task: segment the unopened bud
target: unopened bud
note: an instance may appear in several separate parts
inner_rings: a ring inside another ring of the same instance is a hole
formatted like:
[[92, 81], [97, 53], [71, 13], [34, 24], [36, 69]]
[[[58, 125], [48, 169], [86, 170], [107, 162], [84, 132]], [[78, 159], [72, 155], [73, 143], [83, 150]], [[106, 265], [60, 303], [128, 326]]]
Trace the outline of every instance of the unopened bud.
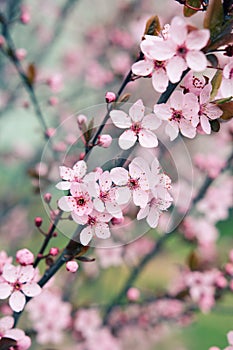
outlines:
[[97, 144], [102, 147], [107, 148], [111, 145], [112, 141], [112, 137], [110, 135], [104, 134], [105, 135], [100, 135], [98, 136], [98, 140]]
[[133, 288], [128, 289], [127, 293], [127, 297], [129, 301], [137, 301], [139, 299], [140, 295], [140, 291], [136, 288], [132, 287]]
[[56, 129], [54, 128], [49, 128], [45, 131], [45, 135], [48, 139], [49, 138], [53, 137], [56, 132]]
[[55, 96], [51, 96], [49, 99], [49, 101], [48, 101], [51, 106], [54, 106], [58, 104], [59, 103], [59, 99]]
[[83, 160], [85, 157], [85, 153], [83, 152], [81, 152], [79, 156], [79, 160]]
[[54, 247], [50, 248], [49, 254], [52, 256], [57, 256], [59, 252], [59, 249], [57, 247]]
[[34, 219], [35, 225], [36, 227], [40, 227], [41, 226], [43, 221], [41, 217], [37, 217]]
[[114, 225], [119, 225], [123, 223], [124, 221], [124, 217], [118, 218], [114, 217], [111, 219], [111, 223]]
[[116, 99], [116, 94], [113, 92], [106, 92], [105, 97], [106, 102], [109, 103], [114, 102]]
[[87, 123], [87, 117], [85, 115], [81, 114], [80, 115], [79, 114], [77, 118], [77, 122], [80, 128], [81, 125], [82, 127], [82, 125]]
[[15, 55], [19, 61], [21, 61], [26, 57], [27, 53], [27, 52], [24, 48], [20, 48], [15, 51]]
[[0, 36], [0, 47], [4, 45], [5, 43], [5, 39], [1, 34]]
[[69, 261], [66, 263], [66, 267], [67, 271], [72, 272], [73, 272], [73, 273], [77, 271], [79, 266], [77, 262], [73, 261]]
[[46, 193], [45, 195], [44, 193], [43, 199], [44, 197], [44, 201], [48, 204], [49, 204], [52, 198], [52, 197], [51, 193]]
[[28, 265], [33, 264], [34, 260], [34, 254], [33, 256], [32, 252], [25, 248], [25, 249], [18, 250], [16, 254], [16, 261], [20, 264], [24, 266]]

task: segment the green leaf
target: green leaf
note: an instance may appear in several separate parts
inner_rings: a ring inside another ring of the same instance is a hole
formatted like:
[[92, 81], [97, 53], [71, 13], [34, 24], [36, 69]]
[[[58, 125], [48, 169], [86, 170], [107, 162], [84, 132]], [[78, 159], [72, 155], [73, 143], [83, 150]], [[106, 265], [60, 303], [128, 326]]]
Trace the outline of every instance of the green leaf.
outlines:
[[222, 4], [221, 0], [212, 0], [210, 2], [205, 15], [203, 24], [205, 28], [209, 29], [211, 34], [211, 38], [215, 38], [219, 34], [220, 34], [222, 30], [223, 22], [224, 17]]
[[[198, 10], [196, 10], [189, 8], [186, 6], [184, 6], [183, 11], [184, 16], [186, 17], [190, 17], [194, 15], [194, 14], [198, 12]], [[186, 2], [188, 5], [198, 9], [201, 7], [201, 1], [199, 0], [187, 0], [187, 2]]]
[[217, 94], [221, 84], [222, 80], [222, 76], [223, 74], [221, 70], [217, 70], [214, 76], [211, 81], [212, 88], [211, 95], [211, 100], [213, 100]]

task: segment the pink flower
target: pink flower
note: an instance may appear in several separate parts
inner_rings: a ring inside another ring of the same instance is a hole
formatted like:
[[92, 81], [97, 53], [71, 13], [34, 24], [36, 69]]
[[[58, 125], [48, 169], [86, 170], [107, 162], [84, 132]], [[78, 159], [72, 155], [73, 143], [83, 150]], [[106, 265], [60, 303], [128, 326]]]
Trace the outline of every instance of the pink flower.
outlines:
[[207, 173], [209, 177], [213, 178], [213, 179], [217, 177], [222, 169], [225, 167], [226, 163], [227, 162], [218, 155], [213, 153], [207, 154], [205, 155], [200, 153], [195, 155], [194, 160], [195, 164], [199, 170], [200, 169], [203, 172]]
[[204, 87], [200, 93], [199, 99], [200, 107], [199, 113], [198, 113], [200, 118], [200, 122], [202, 129], [206, 134], [210, 134], [211, 132], [211, 128], [209, 120], [213, 120], [218, 118], [222, 115], [223, 111], [213, 103], [209, 102], [212, 89], [212, 85], [209, 83]]
[[112, 141], [112, 137], [110, 135], [104, 134], [102, 136], [101, 134], [98, 138], [98, 142], [97, 144], [102, 147], [107, 148], [111, 145]]
[[84, 184], [76, 183], [72, 183], [71, 185], [70, 192], [71, 196], [64, 196], [59, 199], [58, 204], [59, 208], [66, 212], [71, 212], [79, 216], [87, 215], [90, 214], [93, 208], [93, 204], [87, 188]]
[[160, 120], [156, 118], [154, 114], [149, 114], [144, 117], [145, 108], [143, 104], [142, 100], [138, 100], [129, 110], [129, 116], [123, 111], [118, 110], [114, 110], [110, 112], [110, 116], [115, 126], [122, 129], [128, 129], [123, 132], [119, 138], [119, 146], [123, 149], [128, 149], [132, 147], [138, 139], [141, 146], [148, 148], [157, 147], [158, 143], [158, 140], [156, 136], [152, 131], [157, 129], [160, 126], [161, 122]]
[[174, 83], [180, 80], [183, 71], [188, 67], [194, 71], [199, 72], [205, 70], [207, 64], [207, 60], [204, 53], [199, 50], [205, 47], [208, 42], [210, 35], [209, 30], [205, 29], [201, 30], [194, 30], [188, 33], [188, 28], [185, 22], [182, 18], [178, 17], [173, 17], [171, 24], [168, 39], [163, 41], [158, 41], [150, 51], [151, 56], [155, 59], [160, 61], [169, 60], [166, 66], [166, 70], [168, 75], [171, 82]]
[[[106, 171], [100, 175], [98, 179], [98, 185], [96, 182], [92, 183], [92, 194], [94, 198], [93, 204], [95, 209], [100, 212], [104, 212], [105, 210], [114, 217], [118, 218], [122, 218], [122, 212], [120, 207], [116, 202], [116, 190], [112, 185], [112, 180], [110, 175], [108, 171]], [[91, 183], [89, 183], [89, 191], [90, 189]]]
[[3, 269], [6, 264], [11, 264], [12, 260], [12, 257], [8, 257], [7, 253], [4, 251], [0, 251], [0, 276], [2, 275]]
[[34, 283], [35, 269], [31, 265], [23, 266], [18, 266], [16, 267], [10, 264], [4, 266], [2, 275], [3, 279], [0, 283], [0, 299], [7, 299], [10, 295], [9, 304], [13, 311], [20, 312], [24, 308], [26, 301], [25, 295], [29, 297], [34, 297], [40, 294], [41, 288], [35, 281]]
[[34, 256], [29, 250], [25, 248], [26, 249], [22, 249], [18, 251], [17, 250], [16, 256], [16, 260], [19, 264], [24, 266], [33, 264], [34, 260]]
[[185, 136], [189, 138], [194, 138], [196, 134], [196, 128], [199, 122], [198, 111], [199, 113], [199, 106], [197, 97], [191, 93], [184, 94], [179, 91], [175, 91], [172, 95], [170, 99], [170, 104], [160, 104], [154, 106], [154, 112], [158, 118], [167, 122], [165, 130], [166, 133], [169, 137], [172, 142], [178, 135], [179, 131]]
[[5, 338], [7, 338], [12, 339], [16, 341], [16, 345], [18, 350], [27, 350], [31, 345], [31, 341], [29, 337], [25, 335], [24, 331], [21, 330], [16, 328], [13, 328], [14, 324], [14, 320], [12, 316], [7, 316], [0, 319], [0, 339]]
[[93, 334], [98, 331], [101, 325], [101, 319], [98, 310], [94, 309], [79, 309], [75, 316], [74, 325], [74, 330], [80, 333], [81, 333], [84, 338], [88, 338], [92, 337]]
[[140, 291], [136, 288], [132, 287], [130, 288], [129, 288], [127, 292], [127, 296], [128, 300], [132, 301], [136, 301], [138, 300], [140, 296]]
[[104, 213], [106, 212], [101, 213], [95, 210], [94, 210], [88, 215], [78, 216], [77, 214], [73, 212], [72, 215], [73, 220], [82, 225], [88, 225], [81, 231], [80, 236], [80, 243], [86, 246], [91, 240], [94, 235], [101, 239], [105, 239], [109, 238], [111, 234], [110, 231], [108, 224], [112, 217], [109, 213]]
[[83, 178], [85, 175], [87, 170], [87, 166], [85, 162], [86, 161], [81, 160], [76, 163], [75, 164], [72, 169], [65, 166], [60, 166], [59, 168], [60, 172], [60, 176], [64, 181], [58, 183], [56, 186], [59, 190], [69, 190], [73, 182], [77, 182], [79, 183], [83, 182]]
[[222, 82], [220, 88], [223, 97], [228, 97], [233, 96], [233, 63], [232, 61], [225, 65], [225, 66], [223, 70], [223, 75]]
[[66, 267], [67, 271], [69, 271], [73, 273], [77, 271], [79, 266], [77, 262], [75, 261], [70, 261], [66, 262]]
[[116, 94], [113, 92], [106, 92], [105, 97], [107, 103], [110, 103], [115, 101], [116, 99]]
[[184, 86], [181, 87], [184, 88], [185, 92], [190, 92], [196, 95], [197, 96], [199, 96], [202, 90], [206, 84], [206, 78], [205, 80], [204, 76], [198, 77], [194, 76], [192, 71], [189, 71], [184, 78], [183, 83]]
[[110, 173], [113, 182], [118, 186], [119, 186], [116, 190], [116, 200], [119, 205], [127, 203], [131, 198], [131, 193], [132, 195], [134, 204], [143, 208], [147, 205], [149, 196], [150, 170], [148, 164], [144, 159], [140, 157], [136, 157], [129, 165], [129, 171], [123, 168], [119, 167], [113, 168]]

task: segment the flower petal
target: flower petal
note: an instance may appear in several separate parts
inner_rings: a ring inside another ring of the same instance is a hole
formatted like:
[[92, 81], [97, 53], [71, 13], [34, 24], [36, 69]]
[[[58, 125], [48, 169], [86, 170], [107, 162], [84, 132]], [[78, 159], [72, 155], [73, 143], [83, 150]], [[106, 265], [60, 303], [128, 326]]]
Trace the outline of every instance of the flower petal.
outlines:
[[85, 228], [81, 231], [80, 236], [80, 241], [82, 245], [86, 246], [91, 240], [93, 236], [93, 231], [91, 227], [89, 226]]
[[95, 228], [95, 233], [98, 238], [105, 239], [109, 238], [111, 235], [110, 230], [108, 224], [104, 223], [98, 223]]
[[60, 166], [59, 169], [60, 173], [60, 177], [64, 180], [72, 180], [73, 178], [73, 170], [65, 166]]
[[208, 42], [210, 35], [210, 33], [208, 29], [203, 29], [201, 30], [194, 30], [189, 33], [186, 40], [186, 45], [188, 49], [193, 50], [199, 50], [206, 46]]
[[166, 72], [162, 67], [161, 69], [155, 70], [153, 74], [152, 75], [152, 84], [155, 90], [162, 93], [163, 92], [165, 91], [168, 85], [169, 81], [168, 76]]
[[164, 103], [162, 104], [158, 104], [154, 105], [154, 112], [157, 117], [162, 120], [168, 121], [170, 118], [172, 113], [169, 107], [169, 106]]
[[186, 39], [187, 35], [187, 26], [184, 20], [180, 17], [177, 16], [172, 19], [170, 29], [170, 34], [172, 39], [175, 43], [179, 45], [183, 44]]
[[196, 135], [196, 128], [192, 126], [192, 124], [188, 121], [184, 119], [183, 118], [180, 122], [180, 130], [183, 135], [189, 138], [194, 138]]
[[[15, 328], [13, 329], [9, 329], [4, 335], [4, 337], [12, 339], [17, 341], [18, 340], [19, 340], [25, 337], [25, 335], [24, 331], [20, 329], [15, 329]], [[18, 342], [17, 345], [17, 349], [22, 349], [18, 346]]]
[[148, 202], [148, 193], [140, 189], [137, 189], [133, 191], [133, 199], [134, 203], [136, 206], [140, 206], [142, 208], [146, 207], [146, 206]]
[[159, 213], [156, 207], [152, 206], [150, 209], [149, 213], [147, 217], [147, 220], [146, 220], [148, 224], [151, 228], [153, 228], [157, 227], [159, 218]]
[[131, 193], [128, 187], [121, 187], [123, 188], [118, 188], [116, 192], [116, 202], [120, 205], [128, 203], [131, 198]]
[[118, 218], [122, 218], [122, 212], [120, 206], [116, 203], [111, 202], [107, 202], [106, 205], [106, 209], [113, 217]]
[[133, 74], [137, 75], [138, 76], [146, 76], [152, 73], [154, 68], [154, 65], [153, 60], [142, 60], [138, 62], [137, 62], [132, 65], [132, 70]]
[[110, 113], [111, 121], [112, 119], [113, 124], [119, 128], [125, 129], [129, 128], [132, 124], [131, 118], [125, 112], [118, 110], [112, 110]]
[[35, 282], [30, 282], [32, 283], [27, 283], [23, 285], [21, 289], [26, 296], [30, 297], [34, 297], [40, 294], [41, 292], [41, 287]]
[[131, 106], [129, 110], [129, 114], [133, 121], [134, 122], [140, 122], [144, 116], [145, 108], [141, 99], [139, 99]]
[[20, 283], [23, 283], [31, 281], [33, 279], [35, 272], [35, 270], [32, 265], [26, 265], [28, 266], [23, 266], [21, 267], [18, 279]]
[[141, 124], [143, 128], [151, 130], [156, 130], [161, 124], [161, 120], [157, 118], [155, 114], [149, 114], [147, 115], [143, 118], [143, 119]]
[[158, 141], [157, 137], [152, 131], [143, 129], [139, 133], [139, 142], [142, 147], [149, 148], [157, 147], [158, 145]]
[[200, 118], [200, 122], [202, 130], [207, 134], [210, 134], [211, 132], [211, 127], [208, 119], [205, 115], [201, 115]]
[[2, 276], [7, 282], [11, 282], [12, 283], [16, 282], [16, 281], [18, 277], [19, 268], [14, 266], [15, 265], [9, 264], [5, 264], [3, 268]]
[[165, 41], [161, 41], [155, 44], [153, 48], [150, 49], [150, 56], [154, 59], [159, 61], [163, 61], [172, 58], [176, 52], [176, 45], [174, 45], [171, 41], [167, 40]]
[[64, 196], [62, 197], [58, 200], [58, 207], [62, 210], [66, 212], [69, 212], [73, 210], [73, 206], [72, 206], [70, 201], [69, 200], [70, 197], [72, 199], [74, 197], [68, 196]]
[[110, 190], [112, 183], [111, 177], [109, 171], [106, 171], [100, 176], [99, 183], [102, 191], [106, 191]]
[[173, 83], [175, 83], [179, 81], [183, 72], [187, 67], [185, 60], [181, 57], [177, 56], [175, 56], [168, 61], [166, 68], [167, 73], [169, 80]]
[[87, 214], [81, 216], [76, 214], [77, 213], [73, 212], [71, 214], [73, 220], [79, 224], [81, 225], [85, 225], [87, 223], [88, 219], [88, 215], [85, 215]]
[[125, 150], [131, 148], [135, 143], [137, 139], [137, 137], [133, 131], [131, 130], [127, 130], [123, 132], [119, 138], [119, 145], [121, 149]]
[[78, 178], [79, 179], [83, 178], [85, 175], [87, 171], [87, 166], [85, 161], [81, 160], [77, 162], [73, 167], [74, 172], [74, 176]]
[[93, 202], [94, 206], [95, 209], [100, 212], [103, 212], [105, 209], [104, 203], [98, 198], [95, 198]]
[[55, 187], [60, 190], [69, 190], [71, 186], [71, 182], [67, 181], [62, 181], [58, 183], [58, 185], [57, 183]]
[[10, 297], [9, 302], [10, 307], [16, 312], [18, 312], [22, 311], [25, 305], [26, 301], [25, 295], [19, 291], [14, 291]]
[[177, 137], [179, 133], [179, 129], [177, 123], [173, 121], [170, 122], [166, 125], [165, 130], [166, 134], [169, 136], [171, 141], [172, 141]]
[[112, 180], [116, 185], [121, 186], [126, 185], [128, 181], [129, 177], [128, 171], [122, 167], [117, 167], [115, 168], [114, 168], [110, 171], [110, 175]]
[[205, 70], [207, 66], [207, 61], [206, 57], [204, 53], [199, 51], [189, 51], [186, 56], [186, 61], [189, 68], [196, 72], [200, 72]]
[[14, 318], [10, 316], [7, 316], [0, 319], [0, 333], [4, 333], [5, 336], [5, 332], [13, 327], [14, 323]]
[[146, 218], [149, 212], [149, 210], [150, 208], [148, 204], [145, 208], [141, 208], [138, 213], [137, 216], [137, 220], [141, 220], [145, 218], [145, 216]]
[[12, 287], [10, 284], [3, 282], [1, 282], [0, 285], [0, 299], [5, 299], [9, 297], [11, 293], [13, 288]]

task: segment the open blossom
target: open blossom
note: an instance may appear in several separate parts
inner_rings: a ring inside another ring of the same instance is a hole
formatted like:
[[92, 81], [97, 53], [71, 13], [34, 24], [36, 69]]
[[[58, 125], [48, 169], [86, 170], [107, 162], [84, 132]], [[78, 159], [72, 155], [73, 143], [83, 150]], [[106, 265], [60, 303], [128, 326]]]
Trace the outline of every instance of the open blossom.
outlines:
[[69, 190], [73, 182], [77, 182], [79, 183], [83, 182], [83, 178], [85, 175], [87, 170], [87, 166], [85, 162], [86, 161], [81, 160], [76, 163], [75, 164], [72, 169], [65, 166], [59, 166], [60, 176], [64, 181], [60, 182], [56, 185], [57, 188], [61, 190]]
[[[96, 210], [100, 212], [104, 212], [105, 210], [114, 217], [119, 218], [123, 217], [122, 216], [122, 211], [120, 207], [116, 202], [116, 189], [112, 187], [112, 180], [109, 171], [106, 171], [98, 177], [98, 185], [96, 182], [91, 186], [93, 187], [92, 192], [94, 199], [93, 203]], [[90, 189], [91, 183], [89, 183], [89, 191]]]
[[86, 185], [78, 183], [73, 183], [70, 188], [70, 196], [64, 196], [59, 199], [58, 204], [59, 208], [67, 212], [71, 212], [79, 216], [86, 215], [90, 214], [93, 208], [93, 204], [87, 188]]
[[155, 158], [151, 166], [151, 171], [153, 182], [151, 185], [150, 195], [149, 196], [149, 200], [145, 208], [140, 209], [137, 215], [137, 219], [140, 220], [146, 218], [147, 222], [150, 227], [155, 228], [158, 224], [158, 222], [161, 212], [165, 210], [170, 206], [173, 199], [172, 198], [168, 191], [171, 187], [171, 182], [170, 178], [166, 175], [160, 173], [159, 161]]
[[6, 264], [10, 264], [12, 261], [12, 257], [8, 257], [7, 253], [4, 251], [0, 251], [0, 276], [2, 275], [3, 269]]
[[199, 118], [198, 114], [199, 110], [199, 106], [197, 97], [191, 93], [184, 94], [179, 91], [175, 91], [171, 96], [170, 100], [170, 104], [156, 104], [154, 107], [154, 112], [158, 118], [167, 122], [165, 130], [166, 133], [169, 137], [172, 142], [178, 135], [179, 131], [185, 136], [189, 138], [194, 138], [196, 134], [196, 128], [199, 122]]
[[179, 17], [174, 17], [171, 22], [168, 39], [163, 41], [158, 41], [150, 51], [150, 55], [155, 59], [161, 61], [168, 60], [166, 67], [167, 73], [171, 82], [174, 83], [180, 80], [183, 71], [188, 67], [192, 69], [193, 71], [198, 72], [205, 70], [207, 64], [207, 60], [204, 53], [200, 50], [205, 47], [208, 42], [210, 35], [209, 30], [205, 29], [199, 30], [193, 30], [190, 32], [188, 32], [188, 27], [183, 19]]
[[220, 87], [220, 91], [221, 91], [223, 97], [228, 97], [233, 96], [233, 62], [231, 61], [224, 67], [223, 71], [223, 75], [222, 82]]
[[199, 96], [200, 110], [199, 109], [200, 124], [202, 129], [206, 134], [210, 134], [211, 132], [210, 120], [213, 120], [219, 118], [222, 114], [223, 113], [221, 109], [212, 102], [210, 102], [210, 97], [212, 89], [212, 85], [209, 83], [202, 89]]
[[206, 84], [206, 78], [205, 80], [204, 76], [196, 77], [198, 76], [193, 75], [193, 71], [189, 71], [185, 76], [183, 81], [183, 85], [182, 88], [184, 88], [185, 92], [190, 92], [196, 95], [197, 96], [199, 96], [202, 90]]
[[29, 349], [31, 345], [31, 341], [29, 337], [25, 335], [24, 331], [21, 330], [17, 328], [13, 328], [14, 324], [14, 318], [10, 316], [7, 316], [0, 319], [0, 340], [3, 338], [8, 338], [16, 341], [16, 344], [17, 350], [25, 350]]
[[121, 167], [117, 167], [111, 170], [110, 174], [113, 181], [118, 187], [116, 191], [116, 199], [118, 204], [124, 204], [130, 201], [132, 194], [134, 204], [143, 208], [147, 205], [149, 196], [149, 190], [150, 182], [149, 175], [150, 177], [150, 172], [148, 164], [144, 159], [140, 157], [136, 157], [129, 165], [129, 171]]
[[138, 100], [129, 110], [129, 115], [122, 111], [118, 110], [114, 110], [110, 112], [110, 116], [115, 126], [122, 129], [128, 129], [123, 132], [119, 138], [119, 145], [123, 150], [128, 149], [132, 147], [135, 143], [137, 139], [142, 147], [150, 148], [157, 147], [158, 143], [158, 140], [156, 136], [152, 131], [157, 129], [160, 126], [161, 122], [154, 114], [149, 114], [144, 117], [145, 108], [143, 104], [142, 100]]
[[0, 299], [5, 299], [10, 296], [9, 300], [9, 304], [12, 309], [17, 312], [21, 311], [24, 307], [26, 302], [26, 297], [24, 296], [30, 297], [34, 297], [40, 294], [41, 288], [34, 280], [35, 273], [35, 269], [31, 265], [23, 266], [14, 266], [10, 264], [6, 264], [3, 269], [2, 277], [4, 277], [0, 283]]

